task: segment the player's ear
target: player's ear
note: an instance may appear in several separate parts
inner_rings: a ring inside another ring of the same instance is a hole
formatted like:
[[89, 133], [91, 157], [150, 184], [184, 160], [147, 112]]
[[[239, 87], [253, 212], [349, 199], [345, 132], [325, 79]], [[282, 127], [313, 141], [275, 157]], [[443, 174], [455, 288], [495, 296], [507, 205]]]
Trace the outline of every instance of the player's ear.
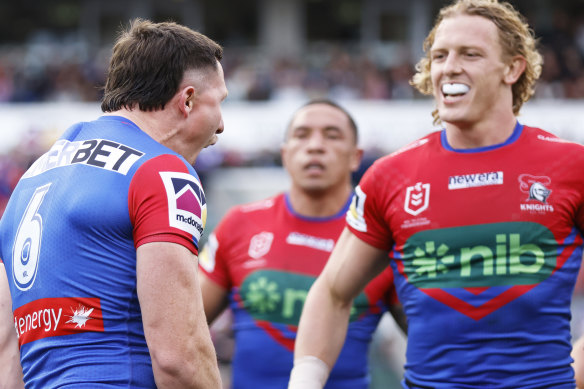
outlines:
[[356, 148], [352, 154], [350, 163], [351, 171], [354, 172], [358, 170], [361, 164], [364, 153], [364, 150], [361, 148]]
[[282, 142], [280, 145], [280, 155], [283, 167], [286, 168], [286, 151], [287, 147], [286, 146], [286, 142]]
[[522, 56], [515, 56], [510, 60], [505, 69], [504, 78], [504, 82], [509, 85], [514, 84], [518, 80], [525, 70], [526, 66], [526, 59]]
[[193, 86], [186, 86], [178, 93], [180, 93], [178, 101], [178, 108], [183, 116], [187, 117], [189, 113], [193, 110], [194, 106], [195, 90]]

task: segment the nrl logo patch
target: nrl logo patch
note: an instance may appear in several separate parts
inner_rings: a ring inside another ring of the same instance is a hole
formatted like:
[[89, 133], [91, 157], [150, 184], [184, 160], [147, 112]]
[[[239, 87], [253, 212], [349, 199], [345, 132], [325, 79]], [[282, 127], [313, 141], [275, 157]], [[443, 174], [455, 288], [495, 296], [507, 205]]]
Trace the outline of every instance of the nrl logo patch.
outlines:
[[430, 189], [430, 184], [424, 184], [419, 182], [415, 185], [407, 188], [404, 209], [406, 212], [414, 216], [416, 216], [427, 209], [429, 205]]
[[259, 258], [263, 256], [269, 252], [274, 237], [273, 233], [269, 232], [262, 232], [255, 235], [250, 239], [250, 244], [248, 250], [248, 255], [253, 258]]
[[207, 209], [205, 196], [202, 187], [196, 178], [190, 174], [186, 173], [172, 172], [160, 172], [166, 191], [168, 203], [169, 221], [169, 226], [182, 230], [191, 234], [198, 243], [203, 232], [207, 216]]

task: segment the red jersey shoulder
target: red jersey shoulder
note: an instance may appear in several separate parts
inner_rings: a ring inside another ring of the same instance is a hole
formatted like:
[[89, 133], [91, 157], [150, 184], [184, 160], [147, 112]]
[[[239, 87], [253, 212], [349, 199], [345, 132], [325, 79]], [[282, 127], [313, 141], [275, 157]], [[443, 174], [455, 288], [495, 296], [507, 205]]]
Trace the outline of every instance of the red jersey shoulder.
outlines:
[[430, 148], [435, 149], [437, 144], [440, 145], [440, 131], [434, 131], [426, 136], [418, 139], [404, 146], [392, 153], [382, 157], [375, 161], [367, 172], [365, 176], [370, 176], [378, 178], [379, 174], [385, 176], [388, 168], [397, 168], [401, 169], [402, 166], [409, 166], [414, 161], [418, 160], [420, 155], [427, 153]]
[[251, 223], [255, 220], [264, 220], [267, 216], [271, 218], [276, 207], [281, 200], [282, 195], [276, 196], [249, 203], [234, 206], [228, 210], [224, 217], [220, 221], [216, 229], [216, 234], [222, 235], [223, 231], [230, 231], [231, 234], [238, 230], [242, 230], [241, 226]]
[[435, 131], [400, 148], [383, 159], [394, 159], [400, 156], [404, 155], [403, 158], [408, 158], [408, 156], [419, 151], [425, 147], [427, 147], [437, 141], [440, 142], [440, 135], [441, 131]]
[[134, 232], [136, 245], [151, 241], [152, 237], [158, 234], [170, 234], [181, 236], [189, 242], [194, 241], [196, 245], [200, 239], [206, 222], [207, 213], [206, 200], [201, 184], [193, 169], [192, 172], [185, 162], [177, 156], [164, 154], [153, 158], [145, 162], [136, 172], [132, 179], [129, 192], [128, 203], [130, 217], [134, 226]]
[[199, 257], [199, 265], [208, 277], [226, 289], [230, 287], [231, 283], [228, 270], [230, 266], [229, 262], [243, 253], [251, 252], [256, 245], [263, 247], [271, 244], [273, 234], [262, 229], [274, 223], [274, 210], [281, 199], [281, 195], [262, 200], [232, 207], [227, 212], [210, 235], [208, 240]]

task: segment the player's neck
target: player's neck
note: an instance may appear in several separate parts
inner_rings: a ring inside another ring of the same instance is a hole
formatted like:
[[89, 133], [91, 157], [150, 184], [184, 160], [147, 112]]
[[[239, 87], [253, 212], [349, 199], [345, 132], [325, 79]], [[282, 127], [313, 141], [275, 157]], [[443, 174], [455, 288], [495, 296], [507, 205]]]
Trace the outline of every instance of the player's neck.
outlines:
[[145, 133], [159, 143], [182, 155], [189, 163], [194, 164], [196, 157], [201, 150], [195, 150], [183, 141], [180, 135], [180, 130], [176, 127], [172, 125], [173, 122], [166, 111], [162, 110], [144, 112], [139, 110], [137, 107], [133, 109], [123, 109], [110, 113], [104, 115], [114, 115], [123, 117], [130, 120], [140, 128]]
[[168, 136], [165, 132], [161, 130], [155, 115], [153, 112], [143, 112], [136, 107], [133, 109], [128, 109], [124, 108], [110, 113], [106, 113], [103, 115], [114, 115], [123, 117], [131, 121], [143, 131], [156, 141], [162, 144], [163, 137]]
[[469, 149], [486, 147], [503, 143], [512, 135], [516, 125], [517, 119], [511, 111], [510, 114], [499, 115], [492, 115], [480, 121], [468, 123], [468, 122], [445, 123], [446, 135], [450, 147], [457, 149]]
[[289, 191], [289, 199], [294, 212], [303, 216], [324, 218], [338, 214], [346, 204], [349, 197], [352, 192], [350, 183], [341, 187], [324, 191], [307, 191], [298, 187], [292, 186]]

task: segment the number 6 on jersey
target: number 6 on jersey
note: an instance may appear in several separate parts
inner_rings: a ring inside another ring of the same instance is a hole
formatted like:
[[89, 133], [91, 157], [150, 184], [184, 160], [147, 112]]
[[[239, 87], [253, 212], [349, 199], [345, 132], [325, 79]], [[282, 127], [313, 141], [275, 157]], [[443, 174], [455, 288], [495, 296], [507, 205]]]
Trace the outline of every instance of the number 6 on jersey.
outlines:
[[25, 291], [31, 288], [34, 282], [37, 273], [42, 233], [42, 218], [38, 211], [51, 184], [48, 184], [36, 189], [26, 209], [24, 216], [20, 222], [13, 250], [13, 278], [18, 289]]

